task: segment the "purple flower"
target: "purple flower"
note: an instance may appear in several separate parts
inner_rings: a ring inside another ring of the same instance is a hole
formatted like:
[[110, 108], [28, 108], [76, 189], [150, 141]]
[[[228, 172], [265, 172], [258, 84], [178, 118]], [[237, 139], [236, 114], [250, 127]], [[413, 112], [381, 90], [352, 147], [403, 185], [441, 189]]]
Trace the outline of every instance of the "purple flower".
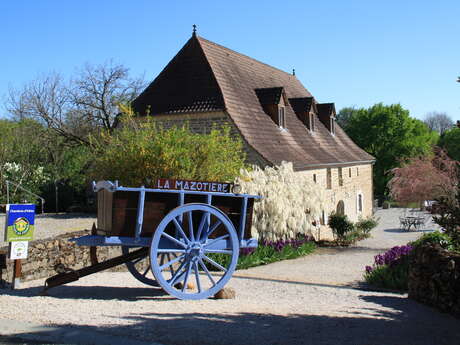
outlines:
[[[410, 245], [405, 245], [401, 246], [396, 246], [392, 248], [383, 254], [379, 254], [374, 257], [374, 267], [386, 265], [392, 266], [398, 263], [401, 259], [403, 257], [407, 255], [412, 251], [413, 247]], [[369, 266], [366, 266], [366, 272], [368, 273], [372, 271], [373, 267]]]

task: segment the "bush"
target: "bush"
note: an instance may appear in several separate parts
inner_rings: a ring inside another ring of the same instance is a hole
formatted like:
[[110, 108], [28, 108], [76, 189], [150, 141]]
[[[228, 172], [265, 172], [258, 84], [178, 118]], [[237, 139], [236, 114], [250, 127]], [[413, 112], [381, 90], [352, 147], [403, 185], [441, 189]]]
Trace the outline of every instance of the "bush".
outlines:
[[150, 119], [136, 121], [129, 115], [124, 115], [121, 121], [120, 128], [112, 133], [104, 132], [98, 140], [92, 139], [92, 145], [97, 153], [92, 168], [92, 177], [97, 180], [105, 179], [112, 180], [117, 180], [124, 185], [132, 186], [149, 185], [157, 178], [174, 178], [216, 181], [233, 181], [243, 167], [245, 156], [241, 141], [230, 137], [230, 127], [215, 128], [208, 134], [200, 134], [192, 133], [187, 126], [177, 128], [163, 129]]
[[441, 226], [444, 230], [446, 235], [450, 238], [454, 247], [460, 250], [460, 188], [457, 186], [454, 191], [454, 195], [447, 195], [438, 199], [437, 209], [440, 215], [433, 218], [434, 222]]
[[[333, 212], [329, 217], [328, 225], [332, 229], [333, 233], [336, 238], [337, 242], [344, 242], [347, 238], [347, 234], [352, 233], [355, 229], [353, 223], [349, 221], [346, 215], [340, 215]], [[348, 240], [352, 239], [354, 236], [352, 238], [348, 238]]]
[[443, 248], [447, 250], [454, 250], [455, 248], [454, 244], [452, 240], [446, 233], [442, 233], [438, 231], [433, 232], [425, 234], [415, 241], [410, 244], [414, 247], [418, 247], [427, 244], [437, 244], [441, 246]]
[[376, 287], [399, 290], [407, 292], [409, 261], [409, 254], [414, 247], [410, 245], [398, 246], [392, 248], [383, 254], [376, 255], [374, 258], [374, 262], [373, 266], [366, 266], [365, 271], [364, 278], [366, 282]]
[[370, 231], [378, 225], [378, 220], [374, 218], [372, 216], [367, 218], [362, 218], [356, 223], [355, 224], [355, 228], [360, 232], [365, 235], [370, 234]]
[[250, 235], [263, 241], [279, 241], [291, 239], [295, 239], [298, 233], [309, 236], [316, 230], [314, 223], [319, 223], [321, 212], [325, 207], [325, 189], [317, 186], [308, 175], [295, 173], [292, 163], [284, 162], [279, 166], [262, 169], [256, 167], [251, 171], [245, 170], [241, 172], [241, 177], [235, 181], [241, 186], [243, 192], [263, 196], [262, 200], [254, 204], [253, 224]]

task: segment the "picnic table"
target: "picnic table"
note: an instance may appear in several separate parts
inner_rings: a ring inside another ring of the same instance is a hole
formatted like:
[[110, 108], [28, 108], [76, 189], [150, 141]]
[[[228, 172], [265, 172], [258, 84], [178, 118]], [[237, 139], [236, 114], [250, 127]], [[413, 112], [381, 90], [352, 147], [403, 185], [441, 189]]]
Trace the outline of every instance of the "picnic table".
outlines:
[[425, 217], [415, 216], [403, 216], [405, 217], [400, 217], [400, 225], [402, 229], [406, 231], [410, 231], [412, 227], [416, 230], [420, 228], [421, 226], [425, 224]]

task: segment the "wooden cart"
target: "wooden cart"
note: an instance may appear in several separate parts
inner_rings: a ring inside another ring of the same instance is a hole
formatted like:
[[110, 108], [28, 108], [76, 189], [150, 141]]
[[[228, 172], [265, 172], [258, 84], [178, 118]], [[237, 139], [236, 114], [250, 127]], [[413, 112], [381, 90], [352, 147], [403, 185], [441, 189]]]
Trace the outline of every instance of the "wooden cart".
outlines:
[[232, 185], [224, 183], [158, 179], [155, 183], [155, 188], [130, 188], [119, 186], [117, 182], [103, 181], [94, 184], [94, 190], [98, 196], [98, 225], [94, 234], [72, 239], [77, 245], [90, 246], [121, 246], [123, 255], [79, 270], [60, 274], [48, 279], [45, 284], [45, 289], [77, 280], [81, 277], [121, 264], [126, 264], [128, 269], [135, 278], [146, 284], [163, 288], [167, 293], [180, 299], [202, 299], [213, 295], [225, 286], [231, 277], [236, 267], [240, 248], [257, 247], [257, 241], [250, 236], [254, 200], [259, 196], [231, 192]]

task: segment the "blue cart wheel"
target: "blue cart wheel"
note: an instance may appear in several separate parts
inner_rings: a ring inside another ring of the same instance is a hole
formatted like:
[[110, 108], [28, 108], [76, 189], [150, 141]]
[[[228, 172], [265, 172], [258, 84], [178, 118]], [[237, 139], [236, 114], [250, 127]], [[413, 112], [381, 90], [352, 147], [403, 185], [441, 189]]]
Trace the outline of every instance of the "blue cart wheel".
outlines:
[[[167, 293], [180, 299], [203, 299], [212, 296], [224, 287], [231, 277], [236, 267], [239, 253], [239, 242], [234, 226], [227, 216], [220, 210], [207, 204], [191, 203], [176, 208], [166, 215], [157, 227], [151, 243], [150, 256], [152, 271], [157, 282]], [[161, 264], [162, 254], [176, 254], [175, 258]]]
[[[152, 274], [151, 267], [151, 263], [148, 255], [145, 256], [126, 263], [125, 264], [129, 272], [139, 281], [145, 284], [158, 287], [159, 286]], [[137, 247], [122, 247], [122, 254], [125, 255], [132, 251], [140, 249]], [[164, 255], [163, 260], [164, 262], [166, 259], [166, 255]]]

